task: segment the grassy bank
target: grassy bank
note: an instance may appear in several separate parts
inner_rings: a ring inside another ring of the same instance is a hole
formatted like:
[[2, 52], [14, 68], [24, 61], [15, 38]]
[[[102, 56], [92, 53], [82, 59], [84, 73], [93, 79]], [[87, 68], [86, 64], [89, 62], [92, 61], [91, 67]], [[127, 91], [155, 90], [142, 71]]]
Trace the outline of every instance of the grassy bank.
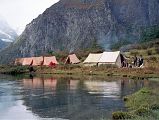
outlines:
[[155, 120], [159, 119], [159, 97], [158, 88], [144, 88], [134, 94], [127, 96], [124, 98], [126, 105], [126, 106], [128, 109], [128, 111], [126, 112], [114, 112], [113, 114], [113, 118], [116, 119], [124, 119], [141, 120]]
[[[123, 77], [135, 79], [144, 79], [154, 77], [159, 77], [159, 68], [145, 68], [141, 69], [137, 68], [119, 68], [107, 66], [95, 67], [84, 67], [81, 65], [60, 65], [55, 68], [45, 67], [35, 67], [34, 66], [35, 74], [53, 74], [70, 75], [87, 75], [104, 76], [112, 76]], [[3, 74], [9, 74], [13, 75], [22, 74], [29, 74], [29, 67], [27, 66], [0, 66], [0, 73]]]

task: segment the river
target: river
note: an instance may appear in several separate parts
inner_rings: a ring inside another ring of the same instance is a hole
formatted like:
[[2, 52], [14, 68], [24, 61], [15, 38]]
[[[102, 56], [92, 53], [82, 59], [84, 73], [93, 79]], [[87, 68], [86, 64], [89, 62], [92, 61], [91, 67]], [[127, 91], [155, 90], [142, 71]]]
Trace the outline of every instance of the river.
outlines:
[[145, 86], [149, 86], [150, 81], [146, 80], [130, 80], [118, 78], [107, 78], [103, 79], [93, 77], [89, 77], [81, 78], [80, 79], [68, 76], [57, 77], [51, 76], [47, 77], [43, 76], [39, 77], [19, 77], [21, 78], [10, 76], [0, 75], [0, 120], [39, 120], [44, 119], [49, 120], [47, 119], [54, 120], [104, 120], [111, 119], [112, 112], [117, 111], [126, 110], [123, 99], [124, 96], [131, 94], [135, 92]]

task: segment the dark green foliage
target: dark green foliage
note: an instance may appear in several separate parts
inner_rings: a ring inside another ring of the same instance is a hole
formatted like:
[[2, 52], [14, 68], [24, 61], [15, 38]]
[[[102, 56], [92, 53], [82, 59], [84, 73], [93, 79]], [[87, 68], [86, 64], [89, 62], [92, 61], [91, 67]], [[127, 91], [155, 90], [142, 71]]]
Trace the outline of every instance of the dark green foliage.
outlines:
[[139, 55], [139, 52], [137, 51], [132, 51], [131, 50], [130, 55], [135, 56], [135, 55]]
[[127, 100], [128, 102], [128, 97], [127, 96], [122, 99], [126, 102]]
[[147, 59], [151, 61], [157, 62], [157, 57], [153, 56], [151, 56]]
[[64, 62], [64, 61], [69, 54], [67, 51], [60, 51], [56, 52], [50, 51], [47, 53], [50, 55], [56, 56], [57, 60], [61, 62], [61, 61]]
[[127, 40], [120, 40], [117, 42], [112, 44], [111, 47], [112, 50], [119, 50], [122, 46], [126, 45], [131, 44], [131, 42]]
[[152, 50], [147, 50], [147, 55], [152, 55]]
[[150, 109], [155, 110], [159, 110], [159, 104], [154, 104], [150, 106]]
[[156, 53], [159, 54], [159, 48], [155, 48]]
[[29, 72], [28, 66], [0, 66], [0, 73], [7, 74], [15, 75], [20, 74], [26, 73]]
[[153, 27], [145, 28], [142, 30], [141, 38], [141, 42], [147, 42], [157, 38], [159, 38], [159, 26], [151, 26]]
[[133, 118], [133, 114], [132, 116], [131, 114], [127, 112], [123, 112], [119, 111], [120, 112], [116, 112], [112, 113], [112, 116], [114, 120], [128, 119], [129, 119]]
[[139, 116], [145, 116], [151, 114], [151, 110], [148, 108], [142, 107], [136, 110], [135, 111], [134, 113]]

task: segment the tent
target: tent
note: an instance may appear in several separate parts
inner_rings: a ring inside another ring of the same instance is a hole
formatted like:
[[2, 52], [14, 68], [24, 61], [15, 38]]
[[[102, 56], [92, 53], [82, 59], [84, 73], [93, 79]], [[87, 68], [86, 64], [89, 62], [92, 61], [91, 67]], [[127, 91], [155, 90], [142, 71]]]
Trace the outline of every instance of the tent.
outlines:
[[17, 65], [22, 65], [23, 64], [23, 60], [25, 59], [22, 58], [18, 58], [16, 59], [14, 64]]
[[122, 66], [121, 62], [122, 64], [121, 60], [120, 51], [115, 51], [117, 52], [103, 52], [103, 55], [102, 53], [101, 57], [98, 62], [98, 65], [109, 64], [114, 65], [118, 65], [116, 66], [121, 67]]
[[58, 64], [58, 63], [55, 56], [50, 56], [52, 57], [44, 57], [44, 60], [43, 65], [48, 66], [50, 66], [52, 64], [56, 64], [54, 65]]
[[30, 56], [30, 58], [23, 58], [22, 66], [23, 64], [23, 66], [28, 65], [32, 65], [33, 64], [33, 60]]
[[80, 61], [75, 54], [71, 54], [73, 55], [68, 55], [68, 57], [66, 59], [65, 64], [76, 64], [80, 63]]
[[32, 57], [33, 62], [32, 65], [33, 66], [39, 66], [43, 64], [44, 58], [42, 57]]
[[100, 58], [102, 54], [103, 53], [95, 54], [90, 53], [84, 62], [83, 62], [85, 66], [92, 66], [97, 65]]

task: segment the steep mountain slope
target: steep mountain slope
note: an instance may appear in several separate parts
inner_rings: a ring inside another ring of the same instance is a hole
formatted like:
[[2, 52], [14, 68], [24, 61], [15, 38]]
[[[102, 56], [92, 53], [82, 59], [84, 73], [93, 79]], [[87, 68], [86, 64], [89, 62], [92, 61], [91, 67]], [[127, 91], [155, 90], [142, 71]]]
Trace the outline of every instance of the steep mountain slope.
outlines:
[[9, 42], [5, 42], [1, 40], [0, 41], [0, 49], [2, 49], [9, 45], [11, 43]]
[[142, 32], [142, 29], [155, 25], [159, 25], [159, 1], [157, 0], [97, 0], [60, 0], [59, 2], [49, 8], [42, 14], [37, 18], [33, 20], [30, 24], [28, 24], [25, 30], [15, 43], [8, 48], [0, 54], [6, 55], [2, 58], [11, 58], [10, 60], [18, 57], [43, 55], [51, 51], [66, 51], [70, 52], [86, 48], [91, 47], [95, 42], [100, 45], [105, 49], [109, 49], [112, 44], [116, 43], [121, 40], [126, 40], [132, 43], [138, 42]]
[[7, 46], [16, 39], [17, 35], [16, 33], [8, 24], [1, 16], [0, 19], [0, 50], [6, 47]]

